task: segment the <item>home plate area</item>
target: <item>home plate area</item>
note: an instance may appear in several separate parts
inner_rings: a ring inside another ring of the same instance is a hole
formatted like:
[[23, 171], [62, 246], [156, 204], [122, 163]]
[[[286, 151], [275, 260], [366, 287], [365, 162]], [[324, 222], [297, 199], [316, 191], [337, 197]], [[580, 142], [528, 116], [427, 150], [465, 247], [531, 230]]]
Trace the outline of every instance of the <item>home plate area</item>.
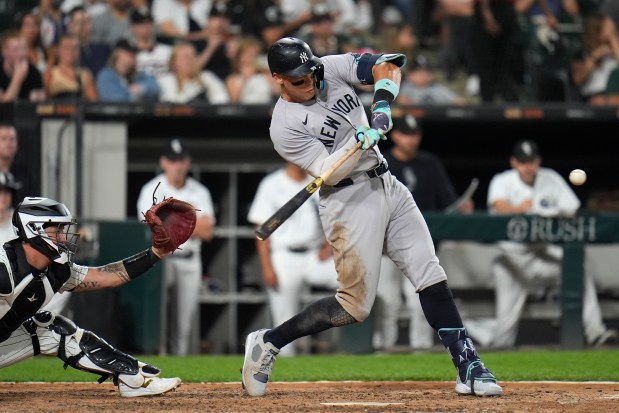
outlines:
[[263, 412], [267, 413], [294, 412], [512, 412], [616, 412], [619, 395], [619, 382], [501, 382], [506, 394], [502, 397], [483, 398], [474, 396], [460, 396], [454, 393], [454, 382], [353, 382], [281, 383], [277, 382], [269, 384], [267, 396], [256, 398], [245, 395], [239, 383], [185, 383], [178, 389], [165, 395], [146, 398], [123, 399], [119, 396], [116, 388], [110, 383], [98, 384], [94, 383], [0, 383], [0, 412], [40, 411], [45, 412], [121, 412]]

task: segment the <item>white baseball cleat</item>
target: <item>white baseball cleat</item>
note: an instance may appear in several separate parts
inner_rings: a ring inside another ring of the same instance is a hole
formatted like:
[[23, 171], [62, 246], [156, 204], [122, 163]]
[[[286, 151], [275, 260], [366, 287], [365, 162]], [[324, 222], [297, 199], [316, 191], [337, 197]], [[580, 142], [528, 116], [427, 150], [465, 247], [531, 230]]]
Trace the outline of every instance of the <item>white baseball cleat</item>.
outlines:
[[478, 361], [473, 361], [468, 366], [465, 373], [465, 377], [464, 382], [458, 373], [457, 376], [455, 391], [459, 394], [465, 395], [488, 396], [503, 396], [503, 389], [496, 383], [496, 379], [490, 371], [486, 369], [482, 362]]
[[275, 357], [280, 351], [270, 343], [265, 343], [263, 338], [268, 329], [262, 329], [249, 334], [246, 340], [245, 347], [245, 356], [242, 371], [242, 380], [244, 388], [250, 396], [263, 396], [266, 392], [266, 387], [275, 361]]
[[139, 387], [131, 387], [122, 381], [119, 381], [119, 389], [121, 397], [132, 397], [151, 396], [163, 394], [176, 388], [181, 384], [181, 378], [165, 378], [153, 377], [151, 378], [146, 378], [143, 384]]

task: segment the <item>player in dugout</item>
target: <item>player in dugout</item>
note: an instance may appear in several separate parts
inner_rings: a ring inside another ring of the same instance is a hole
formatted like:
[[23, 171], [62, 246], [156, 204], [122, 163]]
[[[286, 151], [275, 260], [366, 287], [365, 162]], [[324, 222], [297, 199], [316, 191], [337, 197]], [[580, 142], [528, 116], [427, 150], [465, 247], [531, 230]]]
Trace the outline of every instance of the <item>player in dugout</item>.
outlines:
[[[319, 211], [325, 236], [333, 249], [339, 285], [336, 295], [316, 301], [287, 321], [271, 329], [263, 329], [250, 333], [247, 338], [242, 377], [244, 388], [250, 396], [263, 396], [279, 349], [298, 338], [332, 328], [364, 321], [368, 317], [376, 296], [382, 252], [387, 254], [415, 287], [426, 319], [450, 354], [457, 371], [455, 391], [460, 394], [474, 394], [478, 396], [501, 396], [503, 392], [495, 377], [482, 363], [465, 329], [447, 282], [447, 277], [436, 256], [430, 233], [410, 191], [390, 173], [377, 144], [393, 126], [390, 105], [398, 95], [402, 68], [407, 61], [403, 54], [345, 54], [316, 57], [308, 45], [299, 39], [288, 37], [276, 41], [268, 50], [268, 63], [273, 76], [280, 86], [281, 94], [273, 110], [270, 133], [276, 151], [285, 159], [308, 171], [312, 176], [319, 177], [346, 154], [356, 151], [326, 179], [320, 190]], [[375, 85], [370, 123], [354, 88], [355, 84]]]
[[6, 242], [0, 250], [0, 369], [38, 355], [55, 356], [71, 367], [101, 375], [100, 383], [111, 376], [122, 397], [150, 396], [165, 393], [178, 387], [182, 381], [178, 378], [159, 378], [160, 370], [152, 365], [142, 362], [112, 346], [92, 332], [80, 328], [64, 316], [48, 311], [41, 310], [55, 295], [67, 291], [81, 292], [120, 286], [143, 274], [171, 252], [163, 247], [152, 247], [120, 261], [97, 267], [82, 266], [72, 262], [72, 256], [77, 247], [78, 234], [74, 232], [76, 223], [67, 207], [63, 204], [48, 198], [26, 197], [17, 207], [11, 219], [17, 235], [13, 240]]

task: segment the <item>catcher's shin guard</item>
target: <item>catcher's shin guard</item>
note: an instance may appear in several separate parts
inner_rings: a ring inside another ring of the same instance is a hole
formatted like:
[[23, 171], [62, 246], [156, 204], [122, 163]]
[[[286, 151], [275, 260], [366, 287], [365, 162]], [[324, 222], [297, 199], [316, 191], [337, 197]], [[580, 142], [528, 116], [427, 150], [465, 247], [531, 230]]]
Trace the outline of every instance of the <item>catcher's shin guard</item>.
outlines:
[[158, 376], [160, 372], [158, 368], [139, 361], [133, 357], [115, 348], [92, 332], [78, 328], [72, 321], [63, 316], [54, 314], [47, 311], [43, 311], [36, 314], [32, 319], [38, 327], [37, 333], [41, 354], [56, 355], [65, 363], [64, 367], [70, 366], [77, 369], [102, 375], [98, 382], [102, 382], [112, 376], [116, 385], [119, 380], [131, 387], [140, 387], [145, 383], [146, 379]]

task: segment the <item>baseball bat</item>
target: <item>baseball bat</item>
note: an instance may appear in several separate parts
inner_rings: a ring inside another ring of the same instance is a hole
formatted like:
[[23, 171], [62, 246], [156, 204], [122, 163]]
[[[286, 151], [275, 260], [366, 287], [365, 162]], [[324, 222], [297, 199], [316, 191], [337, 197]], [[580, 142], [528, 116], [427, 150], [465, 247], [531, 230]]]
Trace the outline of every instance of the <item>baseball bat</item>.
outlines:
[[323, 174], [312, 181], [281, 207], [266, 221], [256, 230], [256, 237], [260, 240], [265, 240], [299, 208], [324, 182], [327, 179], [362, 146], [362, 142], [358, 142], [354, 147], [348, 150], [345, 154], [326, 170]]

